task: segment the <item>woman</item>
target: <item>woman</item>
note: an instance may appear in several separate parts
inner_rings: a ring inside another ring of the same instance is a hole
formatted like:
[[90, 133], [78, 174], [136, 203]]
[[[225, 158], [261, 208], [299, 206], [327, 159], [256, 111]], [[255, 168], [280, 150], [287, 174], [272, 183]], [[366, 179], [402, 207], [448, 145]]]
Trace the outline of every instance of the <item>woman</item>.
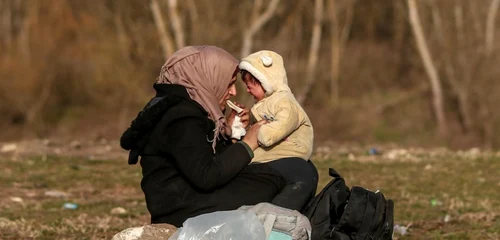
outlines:
[[[179, 228], [187, 218], [210, 212], [235, 209], [243, 205], [252, 205], [262, 202], [270, 202], [279, 193], [286, 183], [280, 174], [265, 164], [249, 164], [253, 156], [253, 151], [258, 147], [256, 134], [263, 121], [250, 127], [242, 141], [233, 143], [229, 138], [231, 131], [229, 127], [236, 116], [234, 110], [227, 119], [224, 114], [226, 100], [236, 95], [235, 81], [238, 70], [238, 61], [226, 51], [212, 46], [190, 46], [177, 51], [167, 61], [163, 67], [155, 85], [156, 95], [141, 112], [121, 138], [121, 146], [130, 151], [129, 163], [135, 163], [140, 154], [143, 177], [141, 185], [151, 217], [151, 223], [169, 223]], [[245, 126], [248, 124], [248, 108], [240, 116]]]

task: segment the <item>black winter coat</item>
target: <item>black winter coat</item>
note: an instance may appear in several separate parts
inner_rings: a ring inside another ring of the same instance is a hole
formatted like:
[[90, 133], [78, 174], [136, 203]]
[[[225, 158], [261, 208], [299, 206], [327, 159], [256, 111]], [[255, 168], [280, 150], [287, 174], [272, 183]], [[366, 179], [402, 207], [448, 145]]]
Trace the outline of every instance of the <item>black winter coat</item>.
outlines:
[[[142, 167], [143, 178], [140, 184], [145, 195], [147, 207], [151, 215], [151, 223], [168, 223], [178, 227], [188, 218], [210, 212], [235, 209], [243, 205], [251, 205], [263, 202], [269, 202], [279, 193], [286, 183], [280, 174], [272, 169], [266, 164], [249, 164], [252, 157], [246, 146], [242, 143], [233, 143], [228, 140], [219, 140], [216, 146], [216, 154], [212, 148], [212, 142], [215, 125], [208, 117], [208, 113], [197, 103], [190, 98], [185, 88], [179, 85], [161, 84], [155, 84], [155, 88], [157, 92], [156, 98], [167, 97], [174, 97], [176, 103], [161, 114], [157, 122], [147, 122], [143, 125], [151, 125], [151, 131], [143, 130], [138, 131], [134, 134], [123, 134], [121, 141], [122, 147], [127, 144], [133, 146], [131, 151], [141, 156], [140, 163]], [[135, 119], [137, 125], [146, 120], [142, 119]], [[145, 143], [140, 146], [141, 140]]]

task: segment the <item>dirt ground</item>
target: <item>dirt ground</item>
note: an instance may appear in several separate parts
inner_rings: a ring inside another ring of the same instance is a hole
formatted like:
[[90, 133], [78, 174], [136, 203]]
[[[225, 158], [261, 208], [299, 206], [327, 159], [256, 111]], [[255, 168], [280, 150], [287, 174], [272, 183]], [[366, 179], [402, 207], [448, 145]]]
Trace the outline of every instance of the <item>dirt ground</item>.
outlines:
[[[128, 227], [148, 224], [149, 217], [140, 187], [141, 171], [138, 165], [129, 166], [126, 162], [127, 153], [120, 148], [117, 140], [97, 139], [43, 139], [0, 143], [0, 239], [109, 239], [117, 232]], [[372, 189], [379, 189], [388, 197], [395, 201], [395, 239], [500, 239], [500, 153], [475, 148], [464, 151], [454, 151], [444, 148], [425, 149], [421, 148], [405, 148], [395, 145], [375, 145], [340, 144], [332, 142], [325, 142], [316, 148], [312, 158], [320, 173], [320, 189], [330, 180], [326, 170], [332, 166], [344, 176], [349, 186], [357, 185]]]

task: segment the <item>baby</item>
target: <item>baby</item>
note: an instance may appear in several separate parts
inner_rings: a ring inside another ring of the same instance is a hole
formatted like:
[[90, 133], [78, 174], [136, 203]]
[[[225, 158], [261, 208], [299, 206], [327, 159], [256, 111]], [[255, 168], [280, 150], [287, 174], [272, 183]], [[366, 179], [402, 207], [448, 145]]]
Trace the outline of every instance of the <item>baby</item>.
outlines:
[[261, 126], [258, 133], [258, 140], [260, 147], [255, 150], [252, 163], [267, 163], [273, 168], [282, 174], [288, 183], [287, 187], [271, 202], [276, 205], [300, 211], [303, 206], [315, 193], [317, 182], [317, 170], [309, 160], [312, 152], [314, 135], [311, 122], [306, 113], [295, 98], [288, 85], [286, 73], [282, 57], [275, 52], [264, 50], [252, 54], [242, 59], [239, 65], [243, 82], [245, 83], [247, 90], [254, 98], [256, 103], [251, 109], [251, 121], [255, 122], [265, 119], [269, 122]]
[[296, 100], [293, 94], [288, 86], [286, 72], [283, 63], [282, 57], [276, 53], [271, 51], [260, 51], [247, 56], [240, 62], [239, 67], [242, 72], [242, 80], [246, 84], [247, 90], [254, 98], [256, 102], [251, 109], [251, 116], [255, 122], [265, 119], [270, 122], [261, 127], [258, 134], [258, 140], [261, 147], [256, 150], [254, 154], [253, 162], [266, 162], [287, 157], [297, 157], [308, 160], [312, 153], [313, 141], [313, 127], [306, 113]]

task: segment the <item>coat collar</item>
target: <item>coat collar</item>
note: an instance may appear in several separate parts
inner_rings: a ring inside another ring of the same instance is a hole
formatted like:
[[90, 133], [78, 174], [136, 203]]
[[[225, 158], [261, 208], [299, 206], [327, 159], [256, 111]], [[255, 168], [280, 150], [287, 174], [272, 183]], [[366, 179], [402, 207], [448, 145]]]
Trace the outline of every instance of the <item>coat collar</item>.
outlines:
[[154, 83], [153, 87], [156, 91], [156, 97], [162, 97], [170, 95], [176, 95], [184, 98], [191, 99], [185, 87], [180, 85], [174, 84], [160, 84]]
[[198, 103], [190, 98], [186, 88], [184, 86], [176, 84], [160, 84], [156, 83], [152, 86], [156, 91], [156, 96], [154, 97], [162, 97], [174, 95], [179, 96], [185, 99], [193, 104], [201, 110], [202, 110], [204, 114], [208, 116], [208, 112]]

